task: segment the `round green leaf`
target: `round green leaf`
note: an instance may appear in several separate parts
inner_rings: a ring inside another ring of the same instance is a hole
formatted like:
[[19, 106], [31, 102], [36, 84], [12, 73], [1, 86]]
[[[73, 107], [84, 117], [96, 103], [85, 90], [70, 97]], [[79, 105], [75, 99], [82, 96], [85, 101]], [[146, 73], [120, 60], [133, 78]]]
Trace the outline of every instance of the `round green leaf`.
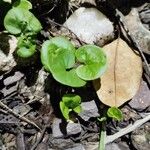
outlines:
[[16, 1], [13, 5], [13, 7], [21, 8], [29, 10], [32, 9], [32, 4], [27, 0], [20, 0]]
[[4, 25], [8, 32], [10, 32], [12, 34], [19, 34], [25, 32], [31, 32], [38, 33], [42, 28], [42, 27], [39, 21], [38, 20], [32, 13], [25, 9], [19, 8], [11, 8], [13, 9], [9, 10], [4, 19]]
[[94, 45], [87, 45], [80, 47], [76, 52], [76, 56], [77, 60], [82, 64], [78, 67], [77, 66], [76, 72], [78, 76], [82, 79], [87, 80], [93, 80], [98, 78], [105, 72], [106, 68], [106, 56], [104, 52], [103, 53], [102, 49]]
[[[55, 37], [50, 40], [45, 41], [42, 46], [41, 53], [41, 60], [45, 68], [45, 69], [50, 70], [51, 70], [51, 64], [49, 64], [49, 58], [51, 57], [55, 57], [54, 59], [56, 58], [61, 59], [58, 61], [60, 62], [64, 61], [66, 69], [72, 68], [75, 63], [75, 59], [74, 52], [75, 54], [75, 49], [71, 42], [69, 41], [64, 37]], [[61, 56], [59, 57], [63, 57], [63, 59], [62, 61], [61, 58], [56, 57], [56, 56], [60, 54]], [[69, 56], [65, 57], [65, 54]], [[65, 53], [64, 56], [63, 55], [63, 53]], [[52, 55], [54, 56], [51, 56]]]
[[121, 110], [116, 107], [112, 107], [108, 109], [107, 114], [108, 116], [115, 119], [119, 121], [123, 119], [123, 115], [121, 111]]
[[42, 46], [41, 55], [41, 60], [45, 68], [52, 73], [53, 77], [59, 82], [66, 85], [74, 87], [78, 87], [83, 86], [85, 85], [85, 81], [84, 81], [78, 77], [75, 71], [75, 69], [73, 69], [73, 67], [75, 63], [75, 49], [71, 42], [66, 39], [67, 38], [61, 37], [55, 37], [50, 40], [46, 41]]

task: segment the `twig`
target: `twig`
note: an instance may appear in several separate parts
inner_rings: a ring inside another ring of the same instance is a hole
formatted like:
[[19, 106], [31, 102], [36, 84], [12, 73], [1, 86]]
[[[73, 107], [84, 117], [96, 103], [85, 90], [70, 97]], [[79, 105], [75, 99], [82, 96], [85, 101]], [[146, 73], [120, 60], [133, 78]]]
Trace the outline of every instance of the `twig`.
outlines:
[[8, 112], [18, 118], [22, 120], [23, 121], [24, 121], [34, 126], [38, 129], [41, 130], [40, 127], [33, 122], [23, 116], [20, 115], [15, 112], [2, 102], [0, 100], [0, 107], [1, 107], [7, 110], [7, 112]]
[[57, 5], [55, 3], [54, 6], [47, 12], [40, 15], [40, 17], [48, 14], [54, 10]]
[[85, 44], [87, 43], [83, 41], [79, 39], [79, 38], [75, 33], [65, 26], [54, 21], [48, 18], [47, 19], [49, 23], [53, 23], [53, 24], [57, 25], [66, 29], [72, 34], [73, 34], [78, 41], [81, 45]]
[[130, 125], [123, 129], [122, 129], [118, 132], [113, 135], [107, 136], [106, 142], [107, 144], [112, 142], [117, 139], [123, 136], [124, 135], [125, 135], [133, 131], [145, 123], [150, 120], [150, 114], [148, 115], [144, 118], [136, 121], [134, 124], [130, 124]]
[[0, 113], [1, 112], [5, 114], [8, 114], [7, 111], [6, 111], [2, 109], [0, 109]]
[[47, 127], [43, 127], [45, 128], [43, 129], [39, 138], [40, 139], [37, 139], [36, 143], [32, 146], [31, 150], [35, 150], [38, 145], [41, 141], [45, 133]]
[[150, 76], [150, 68], [146, 59], [141, 49], [140, 45], [136, 42], [135, 37], [131, 34], [130, 33], [129, 28], [128, 30], [127, 26], [125, 22], [124, 16], [117, 8], [116, 11], [117, 14], [120, 18], [120, 20], [119, 20], [123, 26], [126, 32], [131, 39], [133, 43], [134, 42], [135, 45], [139, 51], [141, 56], [143, 59], [145, 63], [147, 70], [148, 75]]
[[[133, 131], [144, 124], [145, 123], [150, 120], [150, 115], [148, 112], [148, 114], [145, 118], [137, 120], [134, 124], [131, 124], [126, 127], [123, 129], [122, 129], [116, 133], [112, 135], [106, 137], [106, 144], [108, 144], [125, 135]], [[91, 142], [88, 144], [90, 148], [90, 150], [97, 150], [98, 148], [98, 142]]]

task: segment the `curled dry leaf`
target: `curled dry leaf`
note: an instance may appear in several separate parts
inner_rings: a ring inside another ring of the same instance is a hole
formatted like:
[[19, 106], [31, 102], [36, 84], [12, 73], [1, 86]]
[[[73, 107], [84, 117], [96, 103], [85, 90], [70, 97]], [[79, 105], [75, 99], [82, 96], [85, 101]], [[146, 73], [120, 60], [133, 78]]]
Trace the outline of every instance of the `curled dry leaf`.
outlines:
[[114, 106], [118, 107], [125, 103], [125, 102], [129, 100], [135, 95], [139, 88], [141, 82], [142, 70], [142, 62], [140, 56], [128, 46], [126, 42], [121, 39], [118, 39], [113, 42], [107, 45], [103, 48], [107, 56], [108, 63], [108, 67], [106, 71], [99, 81], [98, 80], [93, 82], [99, 98], [103, 103], [109, 106]]

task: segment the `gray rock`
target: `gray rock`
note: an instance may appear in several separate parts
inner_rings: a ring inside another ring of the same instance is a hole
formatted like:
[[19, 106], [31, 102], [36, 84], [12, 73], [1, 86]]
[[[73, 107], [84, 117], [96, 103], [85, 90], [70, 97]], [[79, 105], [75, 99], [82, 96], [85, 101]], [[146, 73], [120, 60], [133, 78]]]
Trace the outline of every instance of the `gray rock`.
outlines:
[[74, 33], [83, 41], [90, 44], [97, 43], [101, 46], [103, 45], [114, 38], [114, 30], [112, 22], [103, 14], [98, 10], [95, 8], [87, 8], [81, 7], [73, 13], [67, 20], [64, 24], [64, 26], [65, 26], [71, 30]]
[[3, 95], [5, 97], [12, 94], [16, 94], [18, 89], [18, 84], [17, 84], [13, 86], [12, 86], [9, 88], [6, 87], [1, 90], [1, 92]]
[[139, 11], [140, 20], [142, 21], [142, 25], [143, 23], [145, 27], [149, 30], [150, 28], [150, 23], [149, 25], [150, 21], [150, 16], [149, 18], [150, 14], [150, 3], [144, 3], [143, 5], [138, 8], [138, 13]]
[[52, 129], [52, 134], [54, 138], [59, 138], [63, 137], [63, 134], [60, 129], [60, 123], [63, 121], [60, 119], [56, 118], [53, 120]]
[[16, 71], [14, 75], [9, 77], [4, 80], [4, 85], [7, 86], [20, 80], [22, 80], [20, 79], [24, 76], [21, 72], [17, 71], [17, 73]]
[[18, 105], [14, 107], [13, 110], [14, 112], [21, 115], [22, 116], [23, 116], [29, 113], [31, 109], [32, 108], [28, 105]]
[[84, 102], [81, 104], [82, 108], [82, 112], [79, 114], [81, 118], [85, 120], [86, 121], [90, 119], [92, 117], [98, 117], [99, 116], [98, 109], [94, 100], [93, 100], [89, 102]]
[[144, 81], [142, 81], [139, 91], [137, 93], [129, 103], [129, 104], [132, 108], [137, 110], [140, 111], [144, 110], [145, 109], [150, 106], [150, 89], [148, 87], [147, 83]]
[[126, 16], [125, 17], [125, 22], [130, 33], [134, 38], [134, 42], [135, 40], [136, 44], [137, 42], [142, 51], [148, 54], [150, 54], [150, 31], [146, 28], [144, 26], [141, 22], [140, 17], [139, 19], [139, 14], [137, 10], [138, 9], [133, 8], [132, 9], [128, 15]]
[[139, 128], [132, 132], [131, 137], [131, 139], [132, 143], [137, 150], [149, 150], [150, 148], [150, 124], [149, 122]]
[[3, 33], [0, 33], [0, 42], [1, 40], [0, 47], [0, 71], [10, 71], [15, 65], [16, 67], [16, 62], [13, 56], [13, 54], [17, 46], [17, 39], [13, 36], [9, 36]]
[[[4, 84], [1, 86], [2, 90], [1, 88], [1, 93], [2, 93], [4, 97], [8, 95], [17, 93], [18, 91], [18, 86], [19, 82], [23, 77], [24, 76], [21, 72], [17, 71], [16, 71], [14, 75], [11, 75], [7, 77], [6, 78], [5, 75], [4, 75], [0, 76], [1, 83]], [[6, 73], [6, 77], [7, 75]]]
[[111, 143], [106, 145], [106, 150], [130, 150], [127, 144], [122, 142], [121, 142], [117, 144], [115, 143]]
[[[56, 118], [53, 120], [52, 129], [52, 134], [54, 138], [59, 138], [63, 137], [63, 132], [62, 134], [60, 127], [60, 123], [63, 121], [60, 119]], [[67, 135], [74, 135], [80, 133], [82, 129], [80, 124], [78, 123], [69, 122], [66, 127]]]
[[82, 144], [78, 144], [74, 146], [74, 147], [66, 149], [67, 150], [85, 150], [84, 146]]
[[67, 135], [72, 135], [80, 133], [82, 130], [81, 125], [78, 123], [69, 122], [67, 125], [66, 129], [67, 131]]
[[73, 147], [74, 143], [70, 138], [65, 139], [61, 138], [54, 138], [50, 137], [49, 140], [49, 145], [50, 145], [54, 146], [52, 148], [52, 150], [66, 150], [68, 148]]

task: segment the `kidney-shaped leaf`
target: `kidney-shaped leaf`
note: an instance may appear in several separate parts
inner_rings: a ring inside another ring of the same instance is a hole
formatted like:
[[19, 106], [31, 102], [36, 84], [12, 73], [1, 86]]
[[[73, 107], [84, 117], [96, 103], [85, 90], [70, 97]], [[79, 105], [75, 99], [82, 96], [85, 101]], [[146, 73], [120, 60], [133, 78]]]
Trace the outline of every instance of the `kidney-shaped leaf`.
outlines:
[[112, 107], [108, 109], [107, 114], [108, 116], [115, 119], [116, 120], [121, 121], [123, 119], [123, 115], [121, 110], [119, 108], [115, 107]]
[[31, 2], [30, 2], [27, 0], [20, 0], [16, 1], [13, 5], [13, 7], [16, 7], [25, 9], [29, 10], [32, 9], [32, 5]]
[[78, 68], [77, 66], [76, 72], [78, 76], [82, 79], [87, 80], [92, 80], [98, 78], [105, 72], [106, 68], [106, 56], [104, 52], [103, 53], [102, 49], [97, 46], [93, 45], [87, 45], [80, 47], [76, 52], [76, 57], [79, 62], [82, 63]]
[[70, 111], [73, 111], [77, 113], [80, 113], [82, 109], [80, 103], [81, 105], [81, 97], [79, 95], [71, 94], [65, 94], [63, 97], [61, 102], [60, 103], [60, 108], [63, 115], [68, 121], [69, 119], [69, 115]]
[[78, 87], [83, 86], [85, 85], [85, 81], [84, 81], [78, 77], [75, 71], [75, 69], [71, 68], [74, 66], [75, 62], [75, 49], [74, 47], [66, 38], [62, 37], [55, 37], [50, 40], [46, 41], [42, 46], [41, 55], [41, 59], [43, 64], [47, 70], [51, 72], [54, 78], [59, 82], [66, 85], [74, 87]]
[[19, 34], [26, 31], [26, 32], [30, 32], [37, 33], [42, 29], [42, 27], [39, 21], [38, 20], [32, 13], [25, 9], [21, 8], [11, 8], [13, 9], [9, 10], [4, 19], [4, 25], [8, 32], [10, 32], [12, 34]]

